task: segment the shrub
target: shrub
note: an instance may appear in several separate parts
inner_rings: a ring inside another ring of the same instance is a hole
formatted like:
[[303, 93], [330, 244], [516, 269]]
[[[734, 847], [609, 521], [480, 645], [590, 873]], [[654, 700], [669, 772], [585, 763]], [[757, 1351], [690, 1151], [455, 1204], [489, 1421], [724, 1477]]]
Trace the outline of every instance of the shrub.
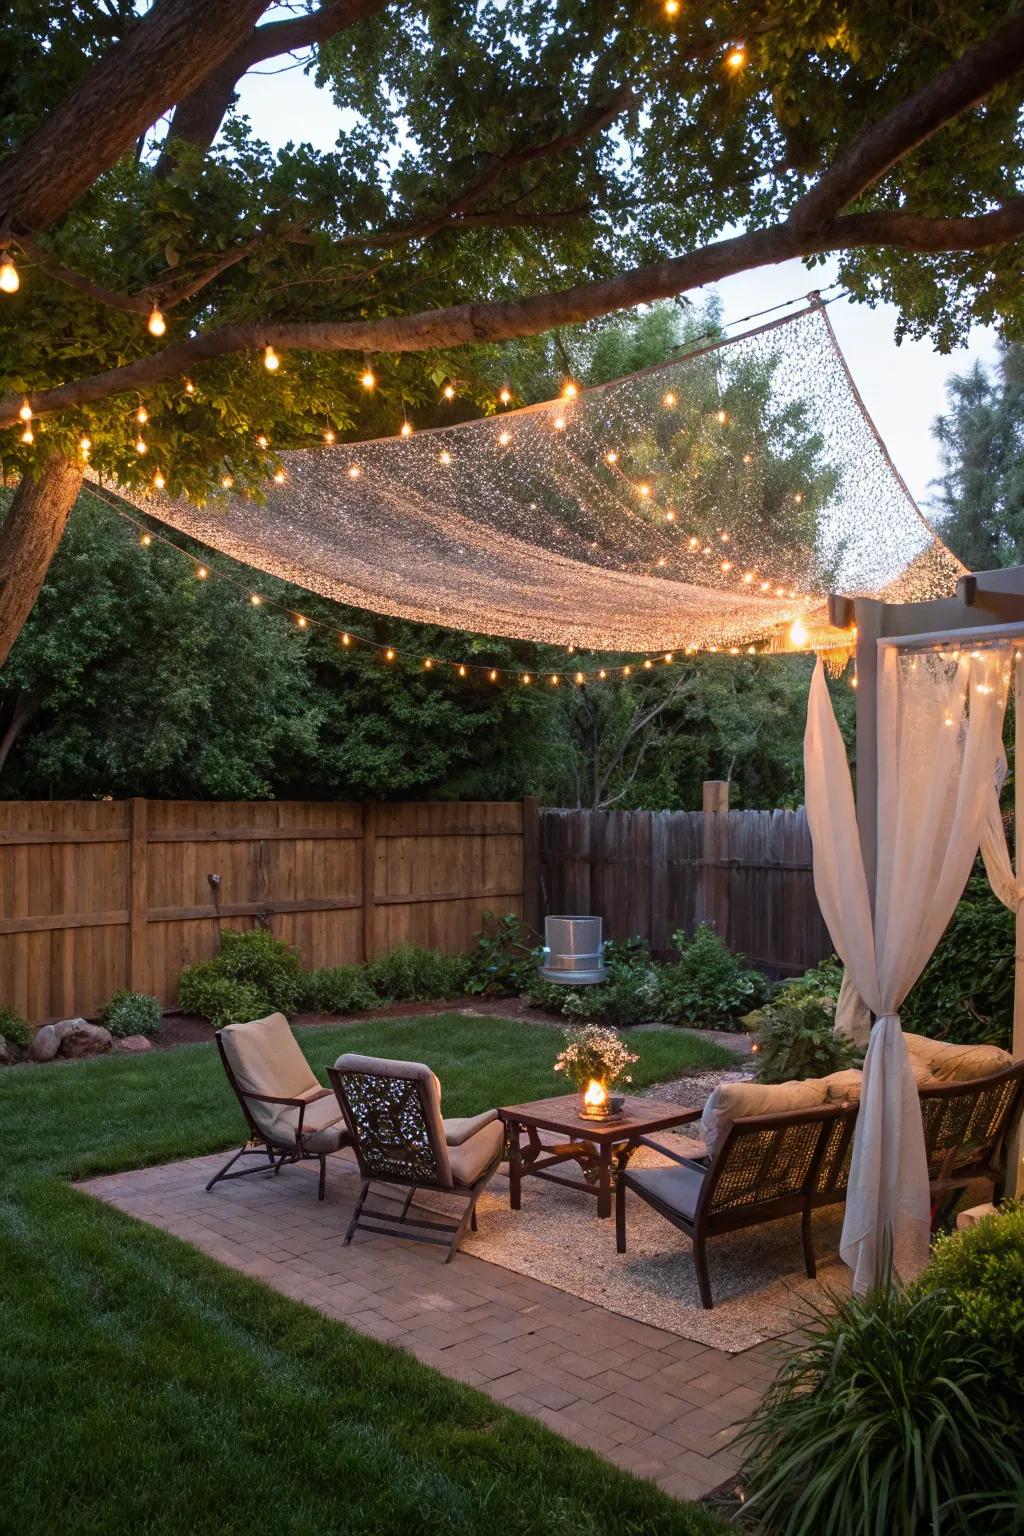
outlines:
[[261, 927], [245, 931], [222, 930], [220, 936], [220, 950], [213, 962], [219, 974], [237, 982], [246, 984], [257, 990], [265, 1001], [264, 1013], [275, 1010], [290, 1014], [298, 1010], [301, 994], [300, 965], [297, 953], [287, 944]]
[[538, 970], [527, 982], [522, 991], [523, 1001], [530, 1007], [542, 1008], [551, 1012], [563, 1012], [567, 997], [584, 990], [549, 981], [540, 975]]
[[741, 956], [733, 955], [709, 925], [701, 924], [690, 939], [682, 930], [673, 935], [673, 944], [680, 952], [680, 960], [661, 971], [661, 1016], [669, 1023], [716, 1027], [728, 1026], [739, 1016], [747, 1012], [767, 995], [768, 983], [760, 973], [745, 967]]
[[754, 1048], [758, 1061], [757, 1079], [765, 1083], [779, 1083], [793, 1079], [816, 1078], [859, 1064], [862, 1055], [849, 1039], [833, 1034], [834, 1016], [817, 1002], [810, 1000], [803, 1002], [775, 1001], [758, 1013], [748, 1016], [748, 1021], [758, 1021]]
[[232, 1023], [263, 1017], [270, 1011], [266, 997], [255, 985], [224, 975], [216, 960], [209, 960], [184, 968], [179, 976], [179, 1001], [182, 1011], [206, 1018], [216, 1029]]
[[381, 1001], [429, 1001], [453, 997], [464, 991], [470, 968], [469, 958], [462, 955], [450, 956], [437, 951], [404, 944], [371, 961], [365, 968], [365, 978]]
[[162, 1026], [162, 1009], [157, 997], [125, 990], [118, 990], [113, 993], [102, 1014], [101, 1021], [113, 1036], [121, 1038], [139, 1034], [149, 1036], [158, 1033]]
[[815, 1002], [834, 1016], [844, 973], [843, 965], [833, 956], [802, 975], [784, 983], [774, 992], [773, 1001], [802, 1004], [809, 1001]]
[[1014, 974], [1014, 916], [997, 900], [986, 879], [975, 876], [970, 882], [934, 955], [900, 1009], [905, 1030], [962, 1043], [990, 1042], [1007, 1049], [1011, 1047]]
[[941, 1292], [950, 1299], [965, 1326], [973, 1336], [986, 1342], [994, 1357], [994, 1370], [1005, 1389], [1024, 1398], [1024, 1204], [1011, 1201], [973, 1227], [937, 1238], [931, 1262], [919, 1283], [924, 1290]]
[[572, 989], [566, 993], [561, 1011], [567, 1017], [579, 1020], [599, 1021], [603, 1024], [617, 1028], [657, 1021], [661, 1018], [662, 992], [658, 971], [649, 960], [646, 965], [615, 961], [609, 967], [609, 977], [606, 982], [589, 987]]
[[378, 1006], [385, 1000], [376, 993], [367, 976], [365, 967], [353, 965], [340, 965], [316, 969], [306, 974], [302, 983], [302, 1005], [314, 1012], [342, 1014], [367, 1010]]
[[469, 958], [464, 991], [479, 995], [517, 996], [535, 981], [540, 961], [540, 951], [532, 931], [513, 913], [499, 917], [489, 909], [483, 913], [483, 928], [476, 936], [476, 949]]
[[862, 1536], [866, 1532], [913, 1536], [920, 1532], [962, 1533], [1011, 1529], [1009, 1523], [986, 1524], [994, 1511], [1013, 1509], [1023, 1475], [1018, 1418], [992, 1376], [991, 1350], [963, 1328], [956, 1309], [942, 1293], [891, 1287], [868, 1296], [839, 1301], [835, 1315], [819, 1314], [812, 1340], [791, 1356], [742, 1433], [749, 1457], [741, 1475], [746, 1495], [745, 1513], [773, 1536]]
[[31, 1041], [33, 1032], [24, 1017], [11, 1006], [3, 1005], [0, 1009], [0, 1034], [7, 1043], [23, 1048], [27, 1048]]

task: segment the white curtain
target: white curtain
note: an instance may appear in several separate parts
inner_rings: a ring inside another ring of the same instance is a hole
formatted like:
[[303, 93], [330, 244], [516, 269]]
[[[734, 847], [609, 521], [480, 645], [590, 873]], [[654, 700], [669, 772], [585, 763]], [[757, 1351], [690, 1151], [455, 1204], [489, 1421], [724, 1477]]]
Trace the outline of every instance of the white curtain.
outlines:
[[877, 1017], [868, 1044], [841, 1247], [842, 1256], [854, 1271], [854, 1289], [862, 1293], [883, 1278], [889, 1262], [903, 1280], [915, 1276], [927, 1261], [930, 1211], [926, 1160], [919, 1104], [898, 1014], [899, 1006], [929, 959], [962, 893], [989, 817], [1005, 707], [1009, 647], [996, 647], [967, 654], [904, 654], [896, 647], [882, 646], [878, 682], [878, 824], [874, 917], [862, 858], [850, 772], [820, 660], [812, 678], [804, 754], [806, 807], [813, 845], [815, 889], [829, 931], [857, 995]]

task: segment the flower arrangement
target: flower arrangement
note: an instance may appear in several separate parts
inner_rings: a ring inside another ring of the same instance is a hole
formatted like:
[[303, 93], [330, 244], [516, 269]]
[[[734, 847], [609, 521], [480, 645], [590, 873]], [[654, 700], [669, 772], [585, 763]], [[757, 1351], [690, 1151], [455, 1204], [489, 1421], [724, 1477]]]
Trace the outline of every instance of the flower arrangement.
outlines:
[[582, 1090], [593, 1080], [608, 1088], [621, 1078], [626, 1084], [632, 1080], [625, 1070], [640, 1057], [630, 1052], [614, 1030], [593, 1024], [567, 1028], [564, 1032], [565, 1044], [555, 1062], [553, 1070], [564, 1073]]

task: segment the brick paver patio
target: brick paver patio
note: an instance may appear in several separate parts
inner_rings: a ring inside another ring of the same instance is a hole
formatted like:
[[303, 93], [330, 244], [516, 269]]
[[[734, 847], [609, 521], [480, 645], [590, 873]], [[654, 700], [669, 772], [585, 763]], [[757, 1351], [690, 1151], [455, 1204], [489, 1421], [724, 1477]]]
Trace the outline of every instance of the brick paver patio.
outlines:
[[733, 1426], [756, 1402], [773, 1373], [776, 1345], [761, 1345], [739, 1354], [725, 1353], [610, 1312], [565, 1292], [462, 1253], [446, 1266], [437, 1249], [389, 1238], [359, 1234], [348, 1248], [342, 1241], [358, 1183], [354, 1169], [342, 1156], [330, 1159], [326, 1201], [317, 1205], [314, 1164], [287, 1168], [277, 1179], [242, 1179], [205, 1192], [204, 1183], [225, 1160], [220, 1155], [89, 1180], [78, 1187], [191, 1243], [209, 1255], [364, 1333], [406, 1349], [428, 1365], [481, 1390], [684, 1499], [698, 1499], [726, 1481], [738, 1466]]

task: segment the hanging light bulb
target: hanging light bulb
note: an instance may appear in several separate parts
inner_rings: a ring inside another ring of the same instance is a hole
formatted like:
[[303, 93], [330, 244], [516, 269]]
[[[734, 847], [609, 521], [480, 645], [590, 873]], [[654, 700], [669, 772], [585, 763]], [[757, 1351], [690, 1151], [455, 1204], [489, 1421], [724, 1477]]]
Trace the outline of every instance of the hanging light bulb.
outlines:
[[446, 466], [451, 463], [451, 453], [447, 450], [442, 450], [439, 456], [439, 461], [442, 465]]
[[361, 473], [361, 467], [357, 464], [351, 464], [348, 469], [349, 478], [354, 480], [360, 477]]
[[30, 445], [34, 440], [34, 434], [30, 425], [26, 425], [21, 435], [20, 439], [23, 444]]
[[345, 631], [341, 636], [341, 644], [347, 648], [351, 646], [351, 636]]
[[87, 458], [91, 451], [92, 445], [92, 441], [88, 434], [83, 433], [78, 442], [78, 448], [81, 455]]
[[147, 548], [151, 546], [152, 542], [152, 536], [147, 532], [143, 532], [140, 536], [139, 542], [141, 546]]
[[166, 321], [161, 311], [155, 305], [148, 316], [147, 325], [148, 332], [155, 337], [162, 337], [166, 332]]
[[400, 435], [404, 438], [410, 437], [413, 433], [413, 428], [410, 422], [407, 419], [403, 421], [400, 431]]
[[140, 404], [135, 414], [135, 420], [140, 426], [145, 425], [149, 418], [148, 412], [144, 406]]
[[615, 450], [610, 450], [606, 452], [605, 457], [606, 462], [610, 465], [614, 465], [618, 462], [619, 456], [618, 452]]
[[32, 418], [32, 409], [29, 402], [26, 398], [19, 409], [19, 417], [24, 422], [30, 422]]
[[577, 384], [571, 380], [566, 380], [563, 385], [562, 392], [562, 397], [571, 400], [577, 398], [579, 391]]
[[336, 439], [336, 435], [333, 429], [329, 426], [323, 431], [323, 440], [325, 444], [330, 445], [335, 443]]
[[269, 440], [266, 434], [261, 432], [257, 435], [256, 440], [257, 446], [262, 450], [266, 450], [269, 445]]
[[639, 495], [644, 498], [648, 498], [651, 494], [651, 488], [649, 484], [641, 483], [637, 488]]
[[209, 575], [208, 569], [203, 565], [196, 566], [195, 575], [198, 580], [206, 580]]
[[732, 71], [737, 72], [744, 67], [747, 61], [747, 54], [744, 44], [737, 44], [727, 53], [725, 62]]
[[564, 417], [559, 416], [554, 419], [553, 426], [556, 431], [563, 431], [566, 427], [566, 421]]
[[523, 674], [521, 680], [524, 685], [529, 685], [531, 681], [531, 677], [529, 673]]
[[797, 618], [792, 623], [789, 630], [789, 641], [794, 649], [801, 649], [806, 645], [808, 636], [807, 630], [801, 619]]
[[649, 670], [653, 668], [653, 661], [649, 658], [645, 658], [643, 665], [644, 669]]
[[465, 678], [467, 674], [467, 670], [464, 664], [460, 664], [457, 670], [460, 678]]
[[158, 469], [155, 473], [152, 481], [153, 487], [157, 490], [162, 490], [165, 486], [166, 482], [162, 472]]
[[664, 0], [664, 11], [667, 17], [673, 18], [678, 15], [681, 8], [680, 0]]
[[195, 394], [196, 390], [196, 386], [192, 380], [188, 378], [185, 378], [183, 387], [186, 394], [191, 396]]
[[395, 659], [395, 650], [389, 647], [385, 652], [385, 659], [390, 662]]
[[497, 669], [492, 669], [489, 674], [489, 678], [491, 682], [497, 682], [499, 675]]
[[229, 473], [225, 473], [221, 478], [221, 484], [224, 489], [231, 489], [234, 484], [234, 477]]
[[502, 431], [498, 437], [498, 441], [501, 446], [507, 446], [511, 439], [510, 433], [507, 431]]
[[148, 446], [142, 436], [140, 435], [136, 440], [134, 445], [136, 453], [140, 456], [144, 456], [148, 451]]
[[673, 510], [668, 510], [665, 514], [665, 520], [670, 523], [675, 521], [676, 517], [676, 512]]
[[308, 619], [303, 615], [296, 615], [296, 626], [303, 629], [308, 627]]
[[10, 295], [17, 292], [20, 286], [20, 278], [14, 263], [8, 253], [0, 267], [0, 291]]
[[507, 406], [512, 401], [512, 393], [509, 387], [505, 384], [499, 392], [499, 399], [500, 403]]
[[674, 393], [670, 392], [666, 392], [662, 398], [662, 403], [665, 408], [672, 409], [676, 404], [676, 397]]
[[444, 386], [442, 392], [443, 398], [448, 401], [454, 400], [456, 392], [454, 385], [450, 382]]
[[250, 602], [253, 607], [262, 605], [262, 595], [256, 592], [250, 593]]
[[605, 669], [600, 669], [598, 673], [599, 680], [605, 680], [607, 677], [607, 673]]
[[272, 478], [275, 484], [282, 485], [286, 479], [286, 472], [280, 468], [275, 471]]
[[269, 371], [275, 371], [279, 368], [280, 362], [280, 358], [272, 346], [268, 344], [265, 348], [264, 357], [264, 366]]
[[372, 391], [376, 387], [377, 379], [371, 367], [367, 365], [361, 375], [360, 380], [362, 387], [368, 391]]
[[550, 685], [553, 686], [558, 686], [560, 680], [558, 674], [552, 674], [549, 679]]

